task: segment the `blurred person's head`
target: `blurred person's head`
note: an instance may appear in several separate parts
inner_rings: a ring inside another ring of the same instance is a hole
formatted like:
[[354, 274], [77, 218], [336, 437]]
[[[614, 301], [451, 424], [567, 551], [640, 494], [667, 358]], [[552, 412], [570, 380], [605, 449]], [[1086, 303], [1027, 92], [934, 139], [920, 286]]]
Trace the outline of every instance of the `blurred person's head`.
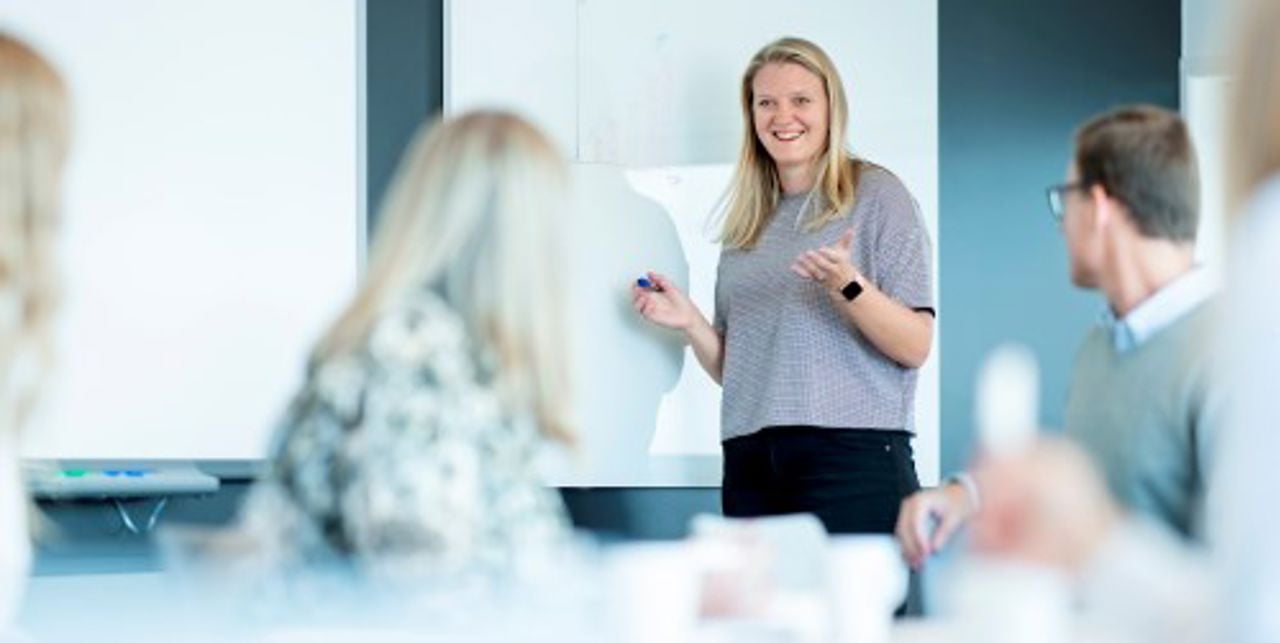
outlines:
[[743, 121], [743, 131], [738, 162], [726, 212], [722, 240], [733, 248], [753, 248], [775, 208], [783, 190], [781, 174], [789, 172], [813, 173], [813, 191], [823, 200], [819, 215], [808, 223], [813, 228], [822, 227], [845, 212], [854, 202], [857, 166], [844, 146], [849, 112], [842, 81], [832, 60], [817, 44], [800, 38], [785, 37], [763, 46], [751, 59], [740, 80], [740, 104]]
[[1151, 242], [1180, 250], [1189, 260], [1192, 255], [1199, 221], [1199, 184], [1194, 151], [1186, 125], [1178, 114], [1160, 107], [1139, 105], [1120, 108], [1094, 117], [1078, 129], [1066, 183], [1056, 188], [1061, 203], [1062, 227], [1069, 253], [1071, 280], [1083, 288], [1102, 288], [1108, 272], [1127, 257], [1121, 256]]
[[62, 173], [69, 142], [69, 110], [67, 89], [54, 67], [31, 47], [11, 35], [0, 33], [0, 431], [18, 429], [34, 395], [34, 378], [51, 356], [52, 315], [59, 296], [54, 243], [59, 226]]
[[475, 339], [497, 359], [498, 389], [508, 404], [534, 412], [545, 435], [568, 441], [572, 436], [567, 418], [568, 360], [564, 348], [564, 317], [559, 286], [566, 277], [561, 271], [560, 223], [567, 207], [567, 166], [550, 141], [530, 124], [508, 112], [473, 112], [422, 127], [405, 154], [385, 198], [364, 281], [352, 304], [344, 311], [318, 347], [315, 357], [321, 359], [355, 350], [368, 335], [379, 316], [413, 290], [432, 288], [459, 312]]
[[1268, 178], [1280, 172], [1280, 39], [1276, 36], [1280, 25], [1280, 3], [1273, 0], [1253, 0], [1242, 13], [1235, 38], [1236, 46], [1234, 66], [1234, 93], [1230, 115], [1227, 122], [1229, 146], [1229, 206], [1228, 211], [1237, 212], [1255, 188]]
[[977, 551], [1067, 569], [1079, 569], [1097, 550], [1120, 514], [1095, 463], [1077, 446], [1061, 438], [1040, 438], [1026, 451], [1011, 457], [995, 457], [984, 460], [974, 474], [983, 492], [982, 507], [971, 528], [972, 545]]

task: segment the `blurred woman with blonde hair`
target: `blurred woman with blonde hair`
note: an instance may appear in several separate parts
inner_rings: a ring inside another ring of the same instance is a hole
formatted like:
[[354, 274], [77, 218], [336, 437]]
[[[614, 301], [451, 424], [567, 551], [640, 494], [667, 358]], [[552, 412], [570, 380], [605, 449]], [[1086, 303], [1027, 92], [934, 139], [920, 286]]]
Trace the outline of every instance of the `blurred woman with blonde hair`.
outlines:
[[55, 242], [59, 228], [60, 200], [63, 171], [69, 140], [69, 106], [66, 86], [53, 66], [31, 47], [11, 35], [0, 33], [0, 530], [0, 619], [0, 632], [9, 623], [30, 566], [30, 545], [27, 521], [29, 507], [19, 470], [20, 432], [35, 399], [39, 382], [52, 358], [52, 320], [58, 297]]
[[740, 98], [744, 129], [737, 170], [729, 191], [717, 280], [714, 320], [708, 320], [681, 289], [665, 276], [652, 273], [632, 290], [635, 310], [652, 323], [682, 331], [704, 369], [723, 386], [721, 432], [724, 460], [722, 503], [727, 516], [751, 516], [803, 512], [815, 514], [831, 532], [892, 532], [901, 499], [919, 488], [910, 443], [917, 371], [930, 353], [934, 321], [930, 240], [914, 200], [900, 180], [886, 169], [854, 157], [845, 146], [848, 112], [843, 83], [830, 57], [814, 43], [798, 38], [782, 38], [763, 47], [750, 61], [741, 79]]
[[563, 350], [558, 264], [560, 219], [567, 203], [566, 166], [549, 141], [525, 121], [506, 113], [474, 112], [423, 127], [407, 151], [386, 198], [363, 285], [315, 349], [306, 383], [286, 413], [267, 479], [250, 500], [244, 514], [251, 531], [266, 531], [288, 563], [340, 558], [377, 573], [443, 575], [519, 572], [566, 537], [570, 525], [556, 491], [544, 486], [533, 466], [543, 438], [570, 443], [572, 436], [567, 417], [567, 358]]

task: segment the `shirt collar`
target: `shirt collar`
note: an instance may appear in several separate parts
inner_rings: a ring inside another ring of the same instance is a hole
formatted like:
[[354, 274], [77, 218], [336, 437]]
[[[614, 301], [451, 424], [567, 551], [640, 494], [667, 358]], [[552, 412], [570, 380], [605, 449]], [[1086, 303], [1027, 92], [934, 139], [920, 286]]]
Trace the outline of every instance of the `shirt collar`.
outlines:
[[1212, 296], [1217, 291], [1217, 284], [1203, 268], [1196, 266], [1186, 273], [1173, 280], [1143, 301], [1127, 315], [1118, 319], [1109, 308], [1104, 311], [1102, 322], [1110, 333], [1113, 346], [1118, 352], [1126, 352], [1140, 347], [1153, 336], [1184, 317]]

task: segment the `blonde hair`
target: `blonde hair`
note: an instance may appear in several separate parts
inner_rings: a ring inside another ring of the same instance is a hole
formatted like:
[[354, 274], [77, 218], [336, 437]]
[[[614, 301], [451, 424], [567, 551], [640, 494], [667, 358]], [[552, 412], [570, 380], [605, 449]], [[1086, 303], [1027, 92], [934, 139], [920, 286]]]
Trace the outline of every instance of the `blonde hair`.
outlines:
[[59, 226], [62, 174], [70, 138], [68, 92], [59, 74], [39, 53], [15, 37], [0, 32], [0, 405], [13, 405], [12, 409], [0, 409], [7, 416], [0, 423], [0, 430], [8, 430], [2, 424], [11, 419], [20, 428], [34, 399], [34, 382], [20, 381], [21, 360], [35, 358], [38, 375], [52, 359], [52, 321], [59, 295], [55, 242]]
[[551, 142], [523, 119], [502, 112], [473, 112], [438, 123], [423, 125], [403, 158], [382, 205], [379, 226], [364, 281], [354, 299], [319, 344], [314, 357], [317, 361], [358, 349], [381, 314], [412, 290], [433, 287], [459, 312], [474, 338], [498, 358], [497, 386], [506, 403], [533, 411], [545, 436], [572, 443], [566, 408], [568, 392], [567, 356], [562, 344], [562, 304], [558, 283], [565, 277], [557, 268], [560, 220], [567, 205], [567, 168]]
[[728, 195], [720, 241], [733, 248], [748, 249], [754, 247], [780, 199], [781, 185], [776, 166], [755, 133], [753, 111], [753, 79], [760, 69], [769, 64], [797, 64], [822, 80], [827, 99], [829, 125], [825, 149], [818, 163], [818, 178], [812, 191], [821, 198], [819, 211], [806, 225], [807, 230], [819, 229], [850, 210], [856, 199], [856, 185], [861, 165], [845, 148], [848, 108], [842, 82], [833, 63], [822, 49], [810, 41], [793, 37], [785, 37], [768, 44], [753, 56], [742, 76], [740, 95], [744, 127], [739, 158]]
[[1276, 31], [1280, 26], [1280, 1], [1262, 0], [1250, 3], [1240, 14], [1236, 33], [1238, 46], [1235, 52], [1233, 101], [1228, 125], [1228, 190], [1229, 212], [1238, 212], [1252, 191], [1270, 176], [1280, 171], [1280, 41], [1276, 37]]

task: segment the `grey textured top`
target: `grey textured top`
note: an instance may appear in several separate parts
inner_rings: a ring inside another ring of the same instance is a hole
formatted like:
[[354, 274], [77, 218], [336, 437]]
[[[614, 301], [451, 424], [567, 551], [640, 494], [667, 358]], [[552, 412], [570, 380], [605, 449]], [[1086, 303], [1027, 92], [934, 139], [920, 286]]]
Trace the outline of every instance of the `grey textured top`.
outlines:
[[810, 233], [803, 226], [813, 209], [805, 195], [784, 197], [753, 250], [725, 249], [721, 255], [716, 286], [715, 327], [725, 338], [722, 408], [722, 439], [726, 440], [778, 425], [897, 430], [910, 429], [917, 370], [899, 365], [870, 344], [835, 307], [821, 284], [799, 277], [788, 268], [798, 255], [807, 250], [834, 243], [851, 225], [855, 232], [852, 261], [866, 278], [891, 298], [910, 308], [932, 308], [931, 248], [925, 225], [913, 198], [897, 177], [882, 168], [867, 164], [861, 173], [853, 213]]
[[1107, 328], [1099, 325], [1087, 336], [1077, 356], [1066, 411], [1066, 432], [1094, 457], [1107, 478], [1110, 490], [1125, 506], [1167, 524], [1185, 536], [1200, 536], [1199, 521], [1204, 495], [1205, 467], [1217, 428], [1222, 421], [1222, 388], [1211, 386], [1212, 355], [1206, 341], [1210, 337], [1214, 305], [1207, 301], [1129, 351], [1118, 351]]

